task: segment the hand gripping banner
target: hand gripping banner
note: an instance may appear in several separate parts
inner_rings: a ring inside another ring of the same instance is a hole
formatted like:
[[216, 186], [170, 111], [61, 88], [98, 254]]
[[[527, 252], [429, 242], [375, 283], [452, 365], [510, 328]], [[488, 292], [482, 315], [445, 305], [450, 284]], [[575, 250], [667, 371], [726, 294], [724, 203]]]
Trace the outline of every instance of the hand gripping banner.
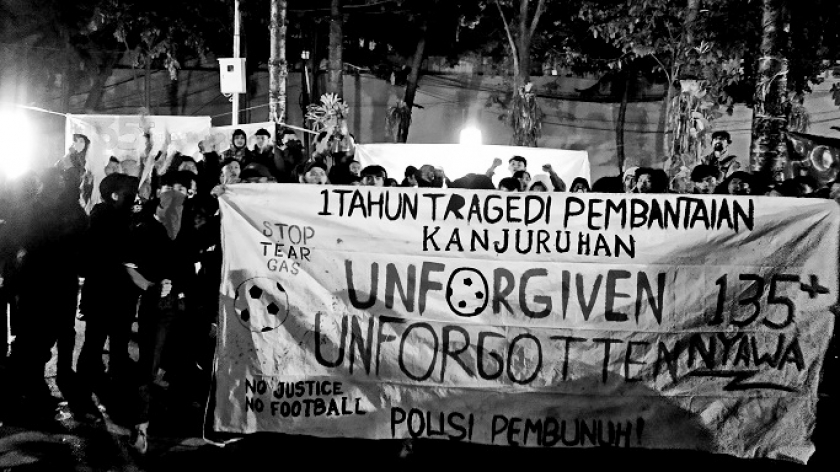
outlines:
[[221, 199], [224, 263], [220, 300], [215, 429], [231, 432], [271, 431], [329, 437], [445, 439], [485, 444], [567, 448], [600, 446], [699, 450], [745, 457], [786, 457], [805, 462], [814, 451], [811, 441], [822, 365], [834, 325], [831, 309], [837, 304], [839, 211], [834, 201], [756, 197], [539, 193], [264, 184], [232, 185]]

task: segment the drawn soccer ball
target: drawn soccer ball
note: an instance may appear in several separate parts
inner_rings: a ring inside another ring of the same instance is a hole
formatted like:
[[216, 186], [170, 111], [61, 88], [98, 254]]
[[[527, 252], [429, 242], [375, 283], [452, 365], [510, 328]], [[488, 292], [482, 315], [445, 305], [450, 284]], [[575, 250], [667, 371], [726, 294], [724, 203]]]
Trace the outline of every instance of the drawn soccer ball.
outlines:
[[276, 329], [282, 325], [289, 313], [289, 305], [288, 296], [282, 285], [275, 280], [263, 277], [258, 277], [244, 281], [237, 289], [234, 304], [234, 310], [237, 317], [244, 326], [255, 332], [266, 332]]
[[469, 268], [461, 268], [454, 271], [451, 276], [447, 285], [446, 296], [447, 303], [452, 311], [456, 314], [463, 317], [471, 317], [480, 314], [487, 307], [489, 295], [487, 281], [483, 275], [475, 269]]

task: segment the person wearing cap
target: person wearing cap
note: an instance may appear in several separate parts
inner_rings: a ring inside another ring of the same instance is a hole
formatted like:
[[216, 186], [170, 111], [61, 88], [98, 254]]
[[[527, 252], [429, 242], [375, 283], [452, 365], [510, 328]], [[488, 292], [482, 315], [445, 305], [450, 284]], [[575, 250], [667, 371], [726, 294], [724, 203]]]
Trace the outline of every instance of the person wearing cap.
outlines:
[[728, 175], [730, 169], [735, 170], [741, 167], [736, 160], [736, 156], [727, 154], [729, 147], [732, 141], [731, 136], [727, 131], [715, 131], [711, 136], [712, 151], [710, 154], [702, 158], [702, 164], [711, 165], [718, 169], [718, 181]]
[[256, 132], [255, 137], [256, 143], [247, 160], [242, 162], [246, 167], [252, 163], [256, 163], [268, 168], [272, 175], [276, 174], [275, 157], [275, 147], [268, 130], [261, 128]]

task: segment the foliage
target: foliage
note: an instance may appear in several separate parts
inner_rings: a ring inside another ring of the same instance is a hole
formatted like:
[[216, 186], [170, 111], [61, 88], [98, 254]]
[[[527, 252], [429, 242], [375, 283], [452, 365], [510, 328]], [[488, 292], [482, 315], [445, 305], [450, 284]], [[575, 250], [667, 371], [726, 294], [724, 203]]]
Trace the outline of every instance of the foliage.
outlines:
[[95, 30], [102, 29], [112, 33], [117, 42], [123, 46], [132, 59], [132, 66], [137, 67], [159, 60], [169, 72], [171, 79], [176, 80], [177, 71], [181, 66], [178, 58], [190, 54], [196, 54], [201, 57], [210, 50], [208, 38], [215, 36], [214, 31], [224, 30], [229, 21], [228, 10], [223, 0], [183, 0], [178, 2], [159, 0], [101, 0], [96, 7], [92, 25]]
[[326, 131], [330, 134], [337, 132], [341, 134], [347, 134], [347, 128], [346, 120], [349, 115], [349, 107], [337, 94], [322, 94], [319, 104], [309, 105], [306, 117], [311, 129], [317, 132]]

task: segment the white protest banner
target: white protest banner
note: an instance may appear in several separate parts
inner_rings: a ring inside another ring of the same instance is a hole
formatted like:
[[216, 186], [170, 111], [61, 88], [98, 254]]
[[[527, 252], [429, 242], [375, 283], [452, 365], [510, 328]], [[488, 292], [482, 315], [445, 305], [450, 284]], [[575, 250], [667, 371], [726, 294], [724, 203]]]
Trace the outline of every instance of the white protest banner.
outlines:
[[210, 117], [154, 116], [126, 115], [67, 115], [65, 137], [68, 148], [72, 144], [73, 134], [84, 134], [91, 140], [86, 157], [86, 169], [92, 173], [94, 180], [94, 189], [87, 210], [100, 201], [98, 189], [99, 182], [105, 177], [104, 169], [112, 155], [121, 161], [128, 159], [135, 160], [139, 164], [146, 145], [143, 135], [144, 120], [151, 129], [153, 145], [152, 151], [153, 155], [162, 150], [168, 135], [172, 148], [185, 155], [194, 156], [199, 153], [198, 142], [207, 136], [210, 129]]
[[590, 166], [587, 151], [580, 151], [512, 146], [484, 145], [426, 144], [365, 144], [356, 146], [355, 157], [363, 166], [376, 164], [385, 167], [389, 177], [401, 182], [407, 166], [419, 167], [426, 164], [443, 168], [448, 178], [454, 180], [469, 173], [483, 174], [492, 166], [495, 157], [502, 160], [502, 165], [495, 170], [492, 181], [497, 185], [502, 178], [511, 176], [508, 166], [510, 158], [516, 155], [525, 157], [527, 161], [527, 169], [532, 176], [546, 172], [541, 168], [548, 163], [569, 188], [575, 177], [583, 177], [590, 181]]
[[439, 438], [495, 445], [690, 449], [746, 457], [788, 457], [805, 462], [811, 454], [819, 376], [835, 319], [830, 310], [837, 303], [840, 210], [834, 201], [758, 197], [533, 193], [427, 189], [388, 189], [268, 184], [233, 185], [221, 199], [224, 263], [221, 291], [215, 429], [231, 432], [271, 431], [319, 436], [375, 438]]

